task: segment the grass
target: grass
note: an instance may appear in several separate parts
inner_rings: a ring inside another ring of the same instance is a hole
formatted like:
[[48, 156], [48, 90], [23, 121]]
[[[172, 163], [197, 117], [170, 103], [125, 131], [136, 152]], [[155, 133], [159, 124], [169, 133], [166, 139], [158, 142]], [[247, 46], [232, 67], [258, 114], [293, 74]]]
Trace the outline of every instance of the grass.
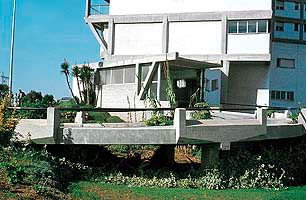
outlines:
[[70, 191], [73, 198], [78, 199], [82, 199], [86, 200], [93, 199], [146, 199], [150, 200], [159, 199], [177, 199], [175, 200], [184, 199], [227, 200], [234, 200], [238, 199], [249, 200], [285, 200], [289, 199], [294, 200], [302, 200], [306, 199], [306, 187], [291, 187], [286, 190], [277, 191], [273, 190], [254, 189], [244, 190], [209, 190], [187, 189], [176, 189], [156, 188], [134, 187], [130, 187], [122, 185], [115, 185], [102, 183], [84, 182], [80, 182], [74, 184], [70, 186]]

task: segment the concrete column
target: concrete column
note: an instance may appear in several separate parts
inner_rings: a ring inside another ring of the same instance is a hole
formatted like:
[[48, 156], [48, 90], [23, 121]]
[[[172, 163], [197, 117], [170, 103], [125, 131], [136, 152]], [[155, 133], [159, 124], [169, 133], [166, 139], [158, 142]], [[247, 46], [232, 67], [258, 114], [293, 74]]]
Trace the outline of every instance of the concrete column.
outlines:
[[162, 65], [160, 62], [157, 69], [157, 77], [158, 75], [157, 80], [158, 78], [157, 85], [157, 100], [160, 101], [161, 101], [161, 88], [162, 72]]
[[163, 166], [168, 166], [174, 164], [175, 147], [175, 145], [161, 145], [159, 151], [160, 154], [158, 156], [160, 163]]
[[108, 54], [109, 56], [113, 55], [114, 51], [114, 40], [115, 28], [114, 19], [112, 18], [111, 17], [109, 21], [108, 36]]
[[61, 142], [62, 138], [60, 136], [60, 114], [58, 108], [53, 107], [49, 107], [48, 109], [47, 107], [47, 125], [48, 129], [53, 137], [55, 141], [55, 143]]
[[223, 67], [221, 69], [221, 102], [224, 103], [228, 103], [228, 85], [230, 62], [226, 60], [224, 60], [223, 63]]
[[219, 158], [219, 154], [220, 144], [218, 143], [209, 143], [201, 146], [202, 151], [201, 158], [201, 166], [204, 168], [211, 168], [217, 165]]
[[258, 108], [257, 111], [257, 118], [263, 126], [266, 126], [267, 124], [267, 108]]
[[179, 138], [182, 136], [187, 134], [186, 121], [186, 109], [182, 108], [177, 108], [175, 109], [174, 122], [174, 126], [176, 130], [176, 142], [178, 142]]
[[162, 53], [168, 53], [169, 39], [169, 24], [168, 17], [164, 17], [163, 21], [163, 25], [162, 40]]
[[91, 8], [91, 0], [86, 0], [86, 4], [85, 17], [89, 17], [91, 13], [90, 14]]
[[84, 121], [85, 117], [84, 112], [80, 111], [82, 112], [77, 112], [74, 122], [79, 126], [82, 127], [83, 125], [83, 123], [85, 120]]

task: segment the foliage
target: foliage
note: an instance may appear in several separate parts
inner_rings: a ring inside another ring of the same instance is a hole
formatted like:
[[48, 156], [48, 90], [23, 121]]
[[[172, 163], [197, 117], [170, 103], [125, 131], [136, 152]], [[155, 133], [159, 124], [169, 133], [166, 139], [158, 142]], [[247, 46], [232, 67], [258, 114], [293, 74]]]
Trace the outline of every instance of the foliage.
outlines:
[[170, 75], [170, 66], [168, 60], [164, 63], [163, 67], [164, 73], [164, 74], [166, 78], [166, 92], [167, 100], [169, 101], [171, 109], [172, 108], [176, 108], [176, 97], [173, 87], [173, 81]]
[[10, 111], [8, 108], [10, 104], [8, 96], [6, 96], [0, 103], [0, 145], [6, 146], [9, 145], [11, 139], [13, 135], [17, 123], [14, 119], [15, 113]]
[[[165, 115], [163, 112], [155, 111], [153, 111], [151, 116], [152, 117], [145, 121], [145, 122], [147, 126], [164, 126], [173, 125], [173, 115], [169, 116], [171, 117]], [[152, 98], [148, 96], [146, 97], [146, 101], [149, 101], [149, 104], [151, 108], [156, 109], [160, 107], [160, 102], [155, 99]]]
[[61, 64], [60, 68], [61, 66], [61, 74], [62, 72], [65, 76], [67, 85], [73, 98], [77, 104], [79, 104], [79, 100], [74, 94], [72, 90], [72, 88], [69, 80], [70, 72], [70, 64], [66, 61], [68, 60], [63, 60], [65, 61]]
[[167, 117], [161, 114], [156, 114], [154, 115], [153, 113], [152, 117], [145, 122], [147, 126], [166, 126], [173, 125], [173, 119], [172, 119], [169, 117]]
[[268, 109], [267, 114], [267, 115], [270, 119], [274, 114], [275, 113], [278, 111], [272, 109]]
[[120, 123], [125, 121], [120, 118], [121, 117], [115, 116], [111, 116], [106, 119], [106, 123]]
[[[23, 107], [40, 108], [46, 108], [54, 106], [56, 102], [55, 101], [53, 95], [49, 95], [47, 94], [43, 96], [41, 93], [33, 90], [32, 90], [22, 98], [21, 105], [19, 105]], [[47, 116], [47, 111], [45, 110], [18, 110], [17, 112], [16, 110], [16, 115], [18, 118], [27, 119], [45, 119]]]
[[[191, 115], [192, 119], [199, 120], [207, 119], [211, 119], [211, 114], [209, 110], [197, 110], [192, 112], [191, 111]], [[205, 102], [199, 102], [201, 103], [197, 103], [193, 106], [196, 108], [210, 109], [208, 108], [210, 108], [209, 104]]]
[[0, 84], [0, 100], [5, 99], [3, 98], [9, 94], [9, 89], [8, 85], [4, 84]]
[[289, 117], [292, 121], [294, 123], [298, 123], [298, 119], [299, 113], [291, 113], [289, 116]]

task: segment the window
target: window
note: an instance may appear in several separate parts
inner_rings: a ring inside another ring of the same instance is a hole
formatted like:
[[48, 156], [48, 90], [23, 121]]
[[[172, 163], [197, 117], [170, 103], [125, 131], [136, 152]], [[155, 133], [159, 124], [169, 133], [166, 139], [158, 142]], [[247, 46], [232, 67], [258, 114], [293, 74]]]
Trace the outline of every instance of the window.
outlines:
[[276, 1], [276, 10], [284, 10], [284, 1]]
[[126, 67], [125, 70], [125, 74], [124, 83], [135, 83], [135, 67], [131, 66], [133, 67]]
[[118, 69], [112, 69], [112, 73], [111, 84], [123, 84], [123, 79], [124, 69], [122, 68]]
[[246, 21], [248, 20], [244, 20], [240, 21], [229, 21], [228, 24], [228, 33], [233, 33], [231, 34], [240, 33], [267, 33], [269, 32], [268, 27], [268, 20], [254, 20]]
[[248, 21], [248, 33], [255, 33], [258, 31], [256, 29], [257, 25], [257, 21]]
[[296, 23], [294, 25], [294, 31], [297, 32], [299, 31], [299, 25], [300, 24]]
[[261, 33], [266, 33], [267, 31], [267, 21], [265, 20], [259, 20], [258, 23], [258, 32]]
[[238, 24], [239, 29], [238, 27], [238, 33], [247, 33], [247, 21], [239, 21]]
[[228, 30], [229, 28], [228, 32], [231, 33], [237, 33], [238, 32], [237, 29], [237, 21], [230, 21], [228, 27], [229, 27]]
[[295, 3], [295, 8], [294, 6], [295, 10], [299, 10], [299, 3]]
[[110, 70], [103, 70], [101, 71], [100, 72], [101, 84], [104, 85], [110, 84], [111, 72]]
[[304, 4], [304, 9], [306, 12], [306, 4]]
[[216, 80], [212, 80], [211, 87], [211, 91], [214, 91], [219, 89], [218, 84], [218, 79], [214, 79]]
[[210, 80], [206, 79], [205, 82], [205, 91], [208, 91], [209, 93], [210, 89]]
[[306, 24], [302, 25], [304, 26], [304, 32], [306, 32]]
[[277, 67], [284, 68], [295, 68], [295, 59], [279, 58], [277, 58]]
[[284, 32], [284, 23], [280, 22], [276, 22], [276, 31]]
[[274, 100], [281, 100], [290, 101], [294, 101], [294, 92], [290, 91], [271, 91], [271, 99]]

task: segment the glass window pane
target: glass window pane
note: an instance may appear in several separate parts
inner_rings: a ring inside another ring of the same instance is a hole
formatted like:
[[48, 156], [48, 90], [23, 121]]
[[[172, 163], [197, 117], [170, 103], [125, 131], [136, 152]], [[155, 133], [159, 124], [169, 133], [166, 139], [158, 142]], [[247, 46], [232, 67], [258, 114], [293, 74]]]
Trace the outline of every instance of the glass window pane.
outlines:
[[280, 97], [280, 91], [276, 91], [276, 99], [278, 99], [279, 101]]
[[212, 80], [212, 85], [211, 88], [212, 86], [211, 90], [213, 91], [218, 90], [218, 79], [214, 79], [216, 80]]
[[110, 73], [111, 75], [110, 70], [103, 70], [101, 71], [100, 72], [101, 84], [103, 85], [110, 84]]
[[267, 21], [265, 20], [259, 20], [258, 23], [258, 32], [265, 33], [267, 32]]
[[281, 99], [284, 100], [286, 99], [286, 92], [285, 91], [281, 91]]
[[271, 93], [271, 99], [275, 99], [276, 97], [276, 93], [277, 92], [273, 91]]
[[256, 27], [257, 21], [249, 21], [248, 24], [248, 32], [251, 33], [256, 33]]
[[277, 67], [291, 68], [295, 68], [295, 59], [290, 59], [278, 58], [277, 61]]
[[156, 99], [157, 97], [157, 83], [152, 83], [150, 87], [150, 94], [149, 94], [152, 99]]
[[122, 84], [123, 82], [123, 75], [124, 69], [122, 68], [120, 69], [112, 69], [112, 76], [111, 83], [114, 84]]
[[125, 83], [135, 83], [135, 67], [128, 67], [126, 68], [125, 69]]
[[151, 64], [145, 64], [141, 65], [141, 81], [144, 82], [149, 71], [149, 66], [150, 68]]
[[228, 24], [229, 33], [237, 33], [237, 21], [229, 21]]
[[246, 33], [247, 31], [247, 21], [239, 21], [238, 25], [239, 23], [239, 28], [238, 32], [241, 33]]

